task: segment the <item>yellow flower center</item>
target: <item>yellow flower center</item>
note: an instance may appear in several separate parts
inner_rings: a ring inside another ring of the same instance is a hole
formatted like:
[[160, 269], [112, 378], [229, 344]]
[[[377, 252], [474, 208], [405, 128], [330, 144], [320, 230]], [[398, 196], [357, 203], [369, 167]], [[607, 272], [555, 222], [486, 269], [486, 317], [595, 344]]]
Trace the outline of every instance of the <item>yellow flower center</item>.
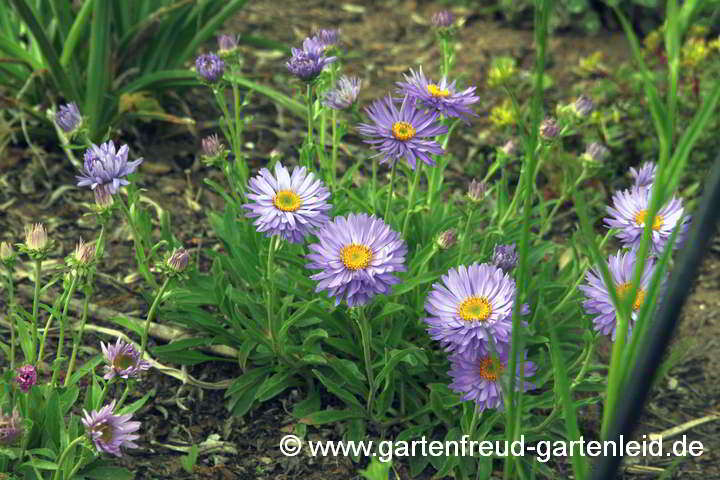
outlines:
[[484, 379], [490, 381], [496, 381], [499, 377], [505, 371], [505, 367], [499, 359], [494, 359], [490, 356], [486, 356], [480, 360], [479, 369], [479, 375]]
[[297, 210], [301, 207], [302, 203], [302, 199], [295, 193], [289, 190], [284, 190], [277, 192], [273, 200], [273, 203], [278, 210], [293, 212]]
[[[636, 213], [634, 217], [635, 221], [638, 226], [644, 226], [646, 220], [647, 214], [647, 210], [641, 210]], [[656, 231], [663, 227], [664, 220], [663, 215], [656, 215], [653, 224], [652, 229]]]
[[407, 141], [411, 139], [415, 136], [416, 131], [414, 127], [408, 122], [401, 121], [399, 122], [395, 122], [392, 127], [392, 134], [395, 139], [402, 141]]
[[113, 367], [118, 370], [124, 370], [132, 366], [134, 362], [132, 357], [128, 355], [124, 355], [116, 355], [113, 361]]
[[493, 310], [490, 301], [485, 297], [480, 297], [474, 296], [465, 299], [458, 309], [458, 315], [463, 319], [467, 321], [486, 321], [490, 316]]
[[428, 92], [434, 97], [439, 98], [445, 98], [451, 95], [448, 89], [440, 89], [437, 85], [433, 84], [429, 84], [427, 87]]
[[344, 247], [341, 252], [342, 260], [347, 269], [354, 270], [363, 269], [368, 266], [373, 257], [373, 253], [369, 246], [362, 245], [353, 243]]
[[[632, 284], [628, 282], [616, 286], [616, 292], [622, 302], [627, 295], [632, 286]], [[633, 310], [638, 311], [643, 304], [645, 297], [645, 291], [641, 288], [639, 288], [636, 295], [634, 302], [632, 306]]]

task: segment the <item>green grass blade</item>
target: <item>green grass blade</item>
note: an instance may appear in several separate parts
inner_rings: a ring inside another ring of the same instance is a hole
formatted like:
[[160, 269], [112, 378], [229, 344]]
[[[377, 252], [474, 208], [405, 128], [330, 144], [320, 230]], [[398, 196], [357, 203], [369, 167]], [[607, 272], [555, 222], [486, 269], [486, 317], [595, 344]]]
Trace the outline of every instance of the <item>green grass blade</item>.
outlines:
[[120, 94], [130, 93], [145, 90], [153, 90], [163, 86], [198, 86], [200, 84], [195, 73], [189, 70], [163, 70], [145, 75], [122, 87], [118, 92]]
[[259, 93], [268, 97], [283, 107], [304, 119], [306, 115], [306, 105], [295, 100], [281, 92], [270, 87], [259, 84], [239, 75], [227, 74], [226, 72], [225, 78], [239, 85], [258, 92]]
[[88, 77], [85, 104], [85, 112], [89, 118], [89, 136], [94, 141], [98, 141], [104, 132], [100, 132], [104, 125], [103, 120], [106, 114], [106, 97], [110, 83], [110, 74], [109, 70], [110, 48], [111, 4], [105, 1], [97, 1], [93, 10], [91, 29], [90, 52], [88, 60]]
[[87, 30], [88, 24], [89, 24], [88, 20], [93, 9], [94, 0], [86, 0], [83, 4], [74, 21], [62, 50], [60, 62], [65, 68], [69, 63], [75, 52], [77, 46]]

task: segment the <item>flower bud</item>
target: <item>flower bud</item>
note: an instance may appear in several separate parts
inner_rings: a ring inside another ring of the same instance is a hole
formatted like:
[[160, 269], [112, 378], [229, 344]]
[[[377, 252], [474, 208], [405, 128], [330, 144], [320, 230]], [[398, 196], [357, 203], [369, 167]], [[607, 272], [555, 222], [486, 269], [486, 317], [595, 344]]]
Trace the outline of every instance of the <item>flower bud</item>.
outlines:
[[442, 10], [437, 12], [432, 15], [431, 20], [434, 27], [441, 28], [446, 28], [451, 26], [455, 20], [454, 16], [450, 11], [446, 10]]
[[95, 257], [95, 246], [84, 242], [81, 237], [75, 249], [74, 255], [74, 259], [78, 265], [85, 266], [89, 265]]
[[584, 159], [589, 161], [598, 163], [604, 161], [610, 153], [609, 149], [601, 143], [597, 142], [593, 142], [588, 145], [586, 151], [583, 155]]
[[10, 261], [13, 257], [13, 250], [11, 246], [8, 242], [3, 242], [1, 243], [0, 244], [0, 261], [5, 262]]
[[167, 262], [168, 267], [175, 272], [179, 273], [184, 271], [187, 267], [189, 263], [189, 254], [187, 250], [183, 248], [179, 248], [174, 250]]
[[202, 144], [203, 160], [210, 163], [217, 161], [221, 161], [225, 159], [226, 148], [216, 133], [202, 139]]
[[18, 384], [19, 388], [25, 393], [29, 391], [31, 387], [37, 383], [37, 373], [35, 367], [32, 365], [25, 365], [18, 368], [17, 373], [15, 380]]
[[442, 249], [448, 249], [454, 246], [457, 242], [457, 236], [455, 230], [451, 229], [445, 231], [440, 234], [436, 241], [438, 246]]
[[200, 55], [196, 60], [196, 73], [209, 83], [216, 83], [222, 79], [225, 69], [225, 62], [216, 55], [211, 53]]
[[48, 246], [48, 238], [47, 233], [43, 225], [39, 223], [28, 226], [25, 227], [25, 246], [29, 251], [39, 252], [45, 250]]
[[514, 139], [510, 139], [503, 145], [502, 150], [507, 156], [513, 156], [517, 153], [519, 149], [517, 143]]
[[573, 108], [576, 114], [580, 117], [585, 117], [589, 115], [592, 111], [594, 107], [593, 102], [591, 98], [585, 95], [580, 95], [582, 96], [578, 97], [573, 105]]
[[515, 243], [507, 245], [496, 245], [494, 248], [492, 262], [493, 264], [507, 273], [514, 268], [517, 262], [517, 254], [515, 250]]
[[555, 119], [553, 118], [549, 117], [541, 122], [539, 131], [541, 136], [545, 139], [552, 139], [556, 137], [559, 132], [559, 128]]
[[234, 35], [223, 34], [218, 36], [218, 53], [221, 55], [230, 53], [237, 49], [238, 46], [237, 37]]
[[66, 134], [70, 134], [82, 125], [82, 117], [77, 106], [73, 101], [71, 103], [61, 106], [55, 115], [55, 122]]
[[473, 179], [469, 185], [467, 194], [470, 200], [475, 203], [479, 203], [483, 198], [485, 194], [487, 189], [487, 185], [483, 182], [478, 182], [477, 180]]

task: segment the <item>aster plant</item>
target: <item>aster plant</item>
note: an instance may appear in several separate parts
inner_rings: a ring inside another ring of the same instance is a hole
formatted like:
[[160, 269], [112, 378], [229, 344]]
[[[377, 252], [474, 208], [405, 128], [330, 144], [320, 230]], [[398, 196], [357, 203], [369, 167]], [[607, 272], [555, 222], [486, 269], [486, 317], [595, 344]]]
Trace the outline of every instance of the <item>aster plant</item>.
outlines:
[[291, 174], [279, 161], [275, 166], [274, 176], [268, 169], [262, 169], [258, 175], [250, 179], [247, 197], [251, 202], [244, 205], [247, 217], [255, 219], [254, 223], [258, 231], [269, 237], [277, 235], [293, 243], [302, 243], [306, 236], [325, 224], [328, 220], [327, 212], [332, 208], [329, 203], [330, 193], [322, 181], [304, 167], [294, 167]]
[[410, 76], [404, 75], [405, 82], [396, 82], [401, 89], [401, 93], [407, 95], [416, 101], [422, 107], [439, 113], [449, 118], [459, 118], [469, 125], [469, 117], [478, 115], [471, 110], [470, 106], [478, 102], [479, 98], [475, 93], [476, 87], [469, 87], [461, 91], [456, 88], [456, 81], [449, 82], [446, 77], [442, 77], [440, 81], [436, 83], [427, 78], [421, 67], [416, 71], [411, 70]]
[[305, 266], [310, 270], [321, 270], [309, 278], [318, 282], [316, 292], [327, 291], [329, 297], [334, 297], [336, 306], [345, 300], [350, 307], [366, 305], [376, 294], [389, 294], [393, 285], [401, 281], [395, 274], [406, 270], [405, 259], [407, 248], [405, 241], [383, 221], [378, 217], [363, 214], [351, 214], [346, 217], [337, 217], [325, 225], [317, 234], [319, 242], [308, 246], [312, 253], [306, 256], [310, 262]]

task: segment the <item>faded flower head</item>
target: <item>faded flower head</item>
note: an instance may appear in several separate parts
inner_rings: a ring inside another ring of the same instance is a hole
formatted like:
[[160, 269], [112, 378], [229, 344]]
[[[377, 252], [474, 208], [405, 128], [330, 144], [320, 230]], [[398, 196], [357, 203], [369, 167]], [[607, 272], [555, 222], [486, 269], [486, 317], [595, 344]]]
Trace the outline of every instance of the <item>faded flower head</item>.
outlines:
[[290, 59], [286, 62], [286, 66], [291, 73], [302, 80], [307, 81], [313, 80], [323, 69], [327, 65], [338, 59], [334, 56], [329, 57], [325, 56], [325, 44], [315, 37], [309, 37], [304, 40], [302, 49], [291, 48], [292, 55]]
[[482, 201], [484, 197], [487, 190], [487, 186], [485, 182], [481, 181], [479, 182], [474, 178], [469, 185], [467, 195], [470, 200], [474, 203], [478, 203]]
[[25, 365], [16, 369], [17, 375], [15, 379], [20, 389], [25, 393], [29, 391], [31, 387], [37, 383], [37, 373], [35, 367], [32, 365]]
[[394, 231], [380, 218], [363, 214], [351, 214], [346, 217], [337, 217], [325, 225], [317, 234], [319, 242], [308, 246], [312, 253], [306, 256], [309, 262], [307, 268], [322, 271], [309, 277], [318, 282], [316, 292], [327, 290], [329, 297], [335, 297], [335, 306], [345, 299], [350, 307], [365, 305], [375, 294], [388, 294], [391, 290], [391, 286], [402, 281], [393, 274], [406, 270], [405, 261], [407, 246], [400, 234]]
[[593, 102], [591, 98], [585, 95], [581, 95], [581, 96], [577, 98], [573, 105], [573, 109], [578, 117], [585, 117], [589, 115], [592, 111], [594, 107]]
[[459, 118], [469, 124], [469, 116], [478, 116], [469, 107], [480, 100], [475, 94], [476, 87], [470, 87], [461, 91], [457, 90], [455, 81], [449, 83], [445, 76], [437, 84], [425, 77], [421, 66], [417, 72], [411, 70], [409, 76], [404, 74], [405, 82], [396, 82], [401, 89], [400, 93], [409, 96], [422, 106], [451, 118]]
[[[463, 354], [454, 354], [449, 357], [451, 364], [449, 374], [454, 381], [448, 385], [454, 391], [463, 395], [462, 400], [467, 401], [474, 401], [477, 405], [480, 412], [488, 408], [504, 409], [504, 397], [502, 389], [503, 378], [507, 373], [510, 352], [506, 351], [495, 356], [488, 353], [470, 352]], [[535, 375], [538, 367], [532, 362], [526, 360], [518, 354], [518, 361], [516, 365], [516, 390], [528, 391], [537, 387], [520, 376], [529, 378]]]
[[450, 229], [441, 233], [438, 237], [436, 241], [438, 246], [442, 249], [448, 249], [454, 246], [457, 242], [457, 235], [454, 229]]
[[341, 76], [335, 87], [326, 93], [323, 100], [323, 104], [335, 110], [343, 110], [352, 106], [357, 99], [362, 83], [358, 77]]
[[[442, 282], [434, 283], [425, 303], [425, 309], [431, 316], [425, 318], [430, 336], [441, 343], [448, 350], [462, 353], [474, 351], [490, 352], [489, 344], [491, 337], [497, 351], [502, 352], [508, 348], [512, 326], [512, 310], [516, 294], [515, 281], [501, 269], [493, 265], [475, 263], [467, 267], [463, 265], [449, 270], [442, 278]], [[529, 308], [523, 306], [521, 314], [529, 313]]]
[[586, 150], [582, 157], [584, 159], [591, 162], [598, 163], [602, 162], [609, 156], [610, 152], [606, 146], [601, 143], [597, 142], [593, 142], [588, 145]]
[[552, 139], [556, 137], [559, 132], [559, 128], [557, 122], [554, 118], [548, 117], [541, 122], [539, 130], [541, 136], [546, 139]]
[[431, 17], [431, 21], [434, 27], [441, 28], [445, 28], [450, 27], [453, 23], [455, 19], [454, 15], [450, 11], [446, 10], [442, 10], [434, 13]]
[[285, 239], [294, 243], [302, 243], [307, 235], [324, 225], [329, 219], [327, 213], [332, 207], [329, 203], [330, 193], [322, 181], [304, 167], [294, 167], [291, 174], [279, 161], [275, 166], [275, 176], [264, 167], [258, 175], [250, 179], [247, 198], [252, 202], [242, 206], [248, 210], [246, 217], [255, 219], [254, 224], [259, 232], [265, 232], [266, 236], [280, 235]]
[[133, 441], [140, 437], [135, 433], [140, 427], [140, 422], [134, 421], [130, 421], [132, 414], [119, 415], [112, 414], [115, 407], [115, 399], [108, 405], [106, 405], [99, 410], [94, 410], [90, 413], [83, 409], [84, 417], [82, 421], [95, 446], [99, 451], [109, 453], [119, 457], [122, 456], [121, 447], [130, 448], [138, 448], [138, 445]]
[[504, 245], [495, 245], [493, 252], [492, 263], [507, 273], [515, 267], [518, 257], [516, 251], [516, 246], [514, 242], [512, 244]]
[[[610, 216], [604, 219], [605, 224], [610, 228], [616, 228], [620, 230], [615, 235], [626, 247], [634, 249], [638, 247], [641, 241], [650, 205], [651, 193], [651, 187], [631, 187], [633, 188], [616, 192], [612, 197], [613, 205], [606, 208]], [[652, 243], [651, 250], [653, 254], [660, 255], [664, 249], [673, 231], [679, 223], [679, 230], [674, 247], [676, 249], [682, 246], [689, 228], [690, 216], [683, 216], [684, 210], [682, 200], [674, 196], [665, 205], [660, 208], [652, 222]]]
[[394, 162], [401, 158], [406, 158], [410, 166], [414, 171], [418, 159], [422, 160], [425, 164], [434, 166], [435, 162], [429, 155], [434, 154], [440, 155], [445, 152], [439, 143], [428, 139], [448, 132], [448, 127], [437, 122], [437, 113], [420, 111], [411, 97], [405, 95], [399, 110], [391, 97], [389, 96], [374, 102], [364, 110], [374, 123], [370, 124], [361, 123], [356, 128], [363, 136], [371, 137], [363, 142], [371, 144], [373, 149], [380, 150], [375, 156], [384, 155], [380, 163]]
[[89, 186], [94, 190], [103, 184], [107, 188], [110, 194], [116, 194], [119, 187], [130, 184], [125, 177], [134, 172], [142, 162], [142, 158], [129, 162], [128, 159], [129, 149], [127, 145], [122, 145], [117, 151], [112, 140], [98, 146], [93, 144], [86, 151], [84, 155], [84, 170], [83, 175], [77, 176], [77, 187]]
[[[587, 314], [596, 315], [593, 319], [594, 329], [602, 334], [611, 336], [613, 341], [616, 336], [616, 311], [607, 288], [603, 280], [599, 267], [595, 266], [585, 274], [587, 284], [578, 287], [585, 295], [587, 299], [582, 303]], [[625, 253], [618, 251], [616, 255], [610, 255], [608, 265], [613, 285], [621, 302], [629, 293], [632, 286], [632, 278], [637, 259], [636, 252], [631, 250]], [[630, 323], [628, 333], [632, 331], [646, 296], [655, 266], [653, 260], [649, 259], [645, 263], [639, 287], [632, 305]]]
[[118, 337], [114, 345], [101, 343], [101, 348], [106, 361], [104, 378], [107, 380], [117, 377], [127, 379], [131, 377], [135, 378], [139, 375], [141, 371], [147, 370], [151, 367], [150, 363], [141, 358], [139, 353], [132, 344], [126, 343]]
[[5, 262], [10, 262], [14, 257], [14, 253], [11, 245], [7, 242], [4, 241], [0, 243], [0, 261]]
[[218, 43], [218, 53], [221, 55], [229, 54], [236, 50], [238, 46], [237, 36], [225, 34], [222, 34], [217, 37]]
[[24, 432], [23, 424], [19, 412], [16, 407], [13, 411], [11, 415], [0, 415], [0, 445], [5, 446], [11, 445], [17, 441], [21, 437]]
[[55, 122], [66, 134], [70, 134], [80, 127], [83, 119], [75, 102], [72, 102], [68, 104], [60, 106], [55, 116]]
[[173, 272], [180, 273], [184, 271], [187, 267], [189, 263], [189, 253], [186, 249], [182, 248], [174, 249], [167, 261], [167, 265]]
[[30, 251], [35, 252], [41, 252], [49, 248], [49, 242], [47, 232], [42, 223], [37, 223], [25, 227], [25, 248]]
[[651, 186], [655, 178], [657, 169], [655, 162], [648, 161], [643, 164], [640, 168], [636, 169], [632, 167], [630, 169], [630, 173], [633, 178], [635, 182], [635, 187], [647, 187]]
[[225, 71], [225, 62], [215, 54], [211, 53], [207, 54], [203, 54], [197, 57], [195, 64], [197, 73], [202, 79], [211, 84], [216, 83], [222, 79]]
[[73, 255], [73, 258], [78, 265], [83, 266], [87, 266], [94, 260], [95, 256], [95, 246], [84, 242], [82, 238], [80, 238]]
[[204, 159], [208, 161], [222, 158], [226, 152], [225, 146], [217, 134], [212, 134], [202, 139], [202, 150]]
[[335, 45], [339, 42], [339, 29], [322, 29], [315, 33], [313, 38], [322, 45], [326, 48]]
[[515, 139], [509, 139], [501, 148], [504, 154], [510, 157], [515, 155], [519, 150], [518, 144], [517, 143]]

